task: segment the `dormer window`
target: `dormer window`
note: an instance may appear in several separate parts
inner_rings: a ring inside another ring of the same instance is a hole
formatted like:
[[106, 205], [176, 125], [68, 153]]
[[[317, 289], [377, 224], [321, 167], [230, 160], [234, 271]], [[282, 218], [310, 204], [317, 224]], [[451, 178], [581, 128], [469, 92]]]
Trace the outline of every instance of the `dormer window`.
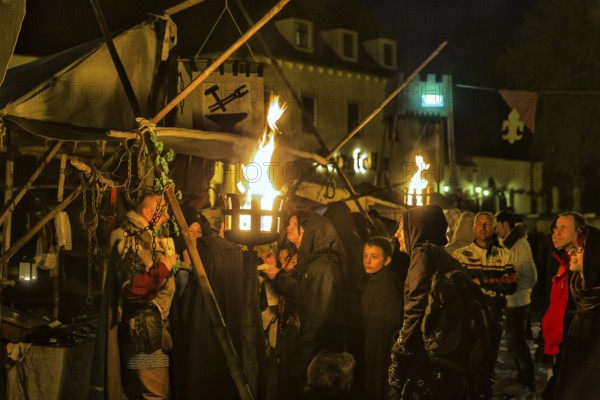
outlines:
[[383, 43], [383, 61], [384, 65], [389, 66], [394, 66], [393, 57], [393, 49], [394, 51], [392, 44], [388, 43]]
[[356, 62], [358, 58], [358, 33], [355, 31], [340, 28], [321, 32], [324, 40], [335, 53], [340, 58], [345, 61], [349, 61]]
[[343, 55], [346, 57], [351, 58], [355, 57], [354, 51], [355, 43], [354, 38], [351, 34], [347, 33], [344, 33], [342, 37], [343, 37]]
[[299, 22], [297, 23], [296, 34], [296, 46], [301, 48], [305, 48], [305, 49], [309, 47], [309, 31], [308, 24], [307, 24], [303, 22]]
[[278, 31], [289, 44], [293, 46], [296, 50], [306, 52], [312, 53], [313, 49], [313, 23], [312, 21], [295, 18], [288, 18], [276, 21], [275, 22], [275, 26]]
[[379, 38], [371, 40], [365, 41], [364, 40], [363, 45], [368, 54], [382, 67], [389, 69], [394, 69], [397, 67], [396, 52], [396, 43], [394, 40], [385, 38]]

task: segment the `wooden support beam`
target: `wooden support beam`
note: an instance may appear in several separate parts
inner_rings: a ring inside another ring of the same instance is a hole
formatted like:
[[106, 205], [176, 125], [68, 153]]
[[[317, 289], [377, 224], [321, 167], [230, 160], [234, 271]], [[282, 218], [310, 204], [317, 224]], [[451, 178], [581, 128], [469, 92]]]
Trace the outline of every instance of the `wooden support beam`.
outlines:
[[6, 262], [13, 256], [35, 235], [57, 214], [65, 208], [76, 198], [77, 198], [84, 188], [83, 184], [79, 186], [72, 192], [61, 202], [52, 209], [41, 219], [23, 236], [14, 243], [0, 258], [0, 265], [2, 265]]
[[189, 228], [174, 192], [173, 185], [170, 185], [165, 191], [169, 203], [172, 211], [183, 235], [188, 252], [197, 275], [200, 288], [203, 297], [206, 302], [208, 311], [220, 343], [226, 358], [227, 364], [242, 400], [252, 400], [253, 396], [239, 358], [233, 345], [222, 315], [211, 287], [202, 262], [199, 255], [194, 239], [189, 235]]
[[27, 191], [31, 188], [33, 183], [45, 168], [48, 164], [52, 158], [58, 151], [62, 145], [64, 141], [58, 141], [46, 154], [43, 160], [39, 165], [27, 182], [23, 185], [17, 193], [11, 200], [6, 203], [4, 207], [0, 216], [0, 225], [2, 225], [6, 219], [9, 214], [11, 214], [14, 209], [23, 197]]
[[438, 55], [443, 48], [447, 45], [447, 41], [444, 41], [432, 52], [428, 58], [423, 61], [397, 89], [396, 89], [378, 106], [359, 124], [350, 132], [341, 139], [332, 149], [327, 157], [329, 159], [354, 136], [369, 122], [392, 100], [403, 90], [426, 65]]
[[169, 8], [164, 11], [164, 13], [170, 16], [171, 16], [187, 9], [197, 4], [204, 2], [206, 0], [188, 0]]
[[157, 124], [161, 120], [175, 107], [209, 76], [240, 47], [256, 33], [260, 29], [277, 14], [281, 11], [281, 10], [290, 0], [281, 0], [252, 27], [233, 44], [199, 75], [158, 113], [151, 121], [153, 124]]
[[[22, 237], [18, 240], [0, 256], [0, 267], [19, 251], [30, 239], [42, 229], [44, 225], [48, 223], [56, 214], [65, 208], [74, 200], [78, 197], [84, 189], [84, 184], [82, 183], [76, 188], [62, 201], [53, 208]], [[115, 159], [121, 155], [123, 148], [119, 148], [108, 158], [100, 168], [102, 170], [110, 166]]]
[[130, 81], [115, 46], [113, 41], [98, 0], [90, 0], [91, 5], [95, 14], [99, 27], [104, 37], [106, 45], [124, 90], [126, 94], [135, 116], [142, 116], [142, 111]]

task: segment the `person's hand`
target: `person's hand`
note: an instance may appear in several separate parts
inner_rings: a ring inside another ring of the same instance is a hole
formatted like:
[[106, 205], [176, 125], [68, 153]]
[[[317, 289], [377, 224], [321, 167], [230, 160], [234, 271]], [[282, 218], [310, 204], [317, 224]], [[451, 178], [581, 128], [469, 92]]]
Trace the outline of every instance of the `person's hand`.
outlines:
[[177, 262], [177, 255], [173, 254], [168, 256], [164, 255], [161, 255], [159, 261], [163, 263], [167, 268], [170, 272]]
[[277, 265], [277, 261], [275, 256], [273, 252], [268, 252], [270, 253], [259, 253], [259, 257], [263, 260], [264, 263], [269, 264], [273, 266], [275, 266]]
[[279, 274], [280, 269], [276, 267], [270, 267], [262, 271], [270, 280], [274, 279], [277, 274], [278, 272]]

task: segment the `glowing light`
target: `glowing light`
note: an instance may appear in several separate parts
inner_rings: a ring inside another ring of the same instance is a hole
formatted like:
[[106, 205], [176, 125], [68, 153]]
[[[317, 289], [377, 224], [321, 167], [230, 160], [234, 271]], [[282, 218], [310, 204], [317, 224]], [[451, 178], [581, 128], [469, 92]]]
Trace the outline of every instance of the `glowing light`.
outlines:
[[477, 193], [481, 193], [482, 191], [481, 187], [475, 187], [475, 192]]
[[490, 191], [486, 189], [484, 190], [483, 191], [483, 195], [485, 196], [489, 196], [490, 192]]
[[421, 176], [423, 170], [429, 169], [430, 165], [425, 163], [424, 159], [421, 155], [417, 155], [415, 159], [418, 169], [415, 173], [411, 179], [409, 186], [407, 198], [407, 205], [423, 206], [423, 192], [427, 185], [428, 181]]
[[424, 107], [443, 107], [444, 105], [444, 96], [439, 94], [423, 94], [421, 100], [421, 106]]
[[450, 189], [448, 185], [444, 185], [443, 188], [442, 187], [444, 193], [448, 193]]
[[[267, 117], [267, 122], [268, 126], [259, 140], [259, 147], [253, 158], [252, 162], [243, 166], [242, 169], [248, 183], [248, 189], [246, 195], [246, 199], [242, 209], [250, 209], [252, 198], [260, 198], [260, 206], [261, 210], [271, 210], [276, 196], [281, 193], [272, 186], [272, 179], [269, 168], [273, 152], [275, 148], [275, 134], [278, 130], [276, 123], [286, 109], [285, 105], [280, 106], [278, 101], [279, 97], [277, 96], [271, 101]], [[251, 219], [249, 215], [240, 215], [240, 230], [251, 230]], [[271, 216], [261, 217], [260, 230], [268, 232], [271, 228], [272, 220]], [[250, 168], [255, 169], [259, 171], [250, 171]], [[247, 178], [252, 175], [252, 179]]]
[[356, 148], [353, 152], [354, 170], [357, 173], [366, 173], [367, 171], [366, 167], [365, 166], [367, 159], [368, 161], [368, 156], [366, 153], [362, 153], [360, 149]]

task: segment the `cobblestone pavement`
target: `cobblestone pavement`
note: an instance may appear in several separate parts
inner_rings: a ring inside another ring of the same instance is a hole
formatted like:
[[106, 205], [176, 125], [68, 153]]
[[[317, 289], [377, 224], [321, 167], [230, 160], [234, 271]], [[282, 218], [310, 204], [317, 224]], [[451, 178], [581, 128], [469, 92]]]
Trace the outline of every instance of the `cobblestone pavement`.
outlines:
[[[507, 387], [516, 383], [516, 369], [507, 348], [505, 339], [503, 335], [500, 347], [498, 360], [496, 367], [496, 382], [494, 388], [494, 400], [505, 400], [509, 399], [526, 400], [541, 399], [540, 393], [544, 388], [548, 377], [547, 372], [551, 365], [535, 363], [536, 385], [536, 395], [532, 395], [517, 397], [506, 396], [502, 394], [502, 390]], [[537, 337], [540, 329], [540, 322], [536, 321], [532, 323], [532, 328], [533, 338]], [[533, 358], [536, 350], [533, 341], [529, 342]]]

